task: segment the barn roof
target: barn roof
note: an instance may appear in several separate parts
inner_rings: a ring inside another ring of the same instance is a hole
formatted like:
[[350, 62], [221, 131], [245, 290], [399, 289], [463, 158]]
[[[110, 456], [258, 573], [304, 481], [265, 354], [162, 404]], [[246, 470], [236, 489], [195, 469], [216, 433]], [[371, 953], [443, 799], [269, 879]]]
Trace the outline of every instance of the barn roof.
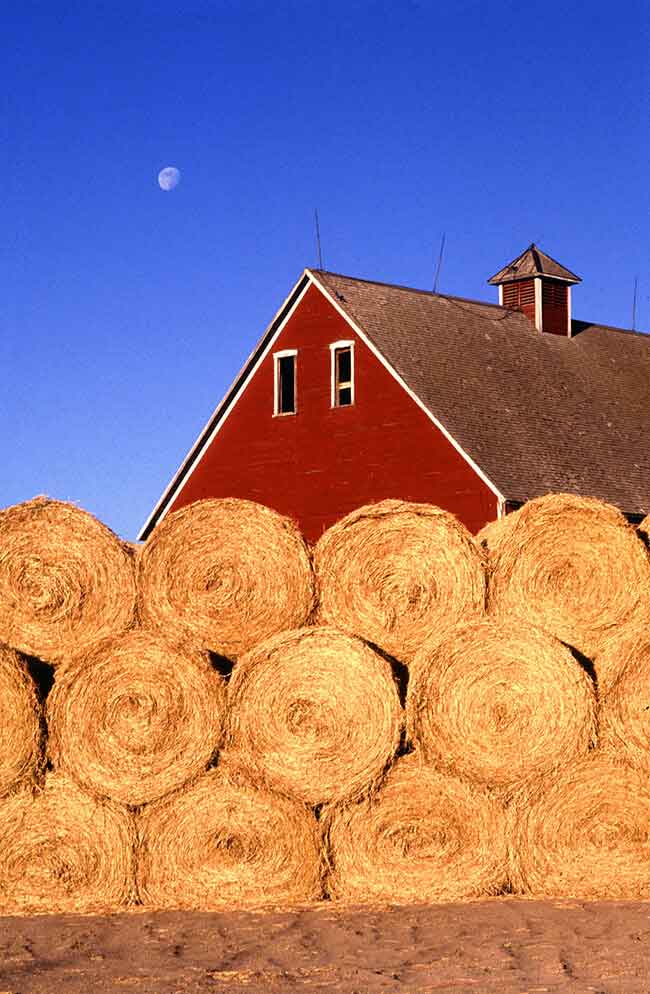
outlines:
[[490, 304], [312, 270], [312, 274], [351, 321], [361, 329], [419, 399], [509, 500], [523, 501], [548, 492], [562, 491], [599, 497], [630, 513], [650, 512], [650, 449], [647, 445], [650, 407], [650, 335], [573, 320], [571, 337], [540, 333], [523, 314]]

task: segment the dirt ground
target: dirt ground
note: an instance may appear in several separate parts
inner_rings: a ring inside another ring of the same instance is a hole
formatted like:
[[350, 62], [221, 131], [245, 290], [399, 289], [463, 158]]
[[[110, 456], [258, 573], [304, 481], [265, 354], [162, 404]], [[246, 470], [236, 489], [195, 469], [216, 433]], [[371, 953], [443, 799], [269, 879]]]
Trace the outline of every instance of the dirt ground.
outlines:
[[192, 913], [186, 912], [131, 913], [104, 917], [47, 916], [0, 919], [0, 994], [103, 994], [132, 991], [136, 994], [271, 994], [275, 992], [331, 992], [346, 994], [453, 992], [496, 994], [547, 992], [593, 992], [605, 994], [650, 994], [650, 903], [616, 902], [536, 902], [505, 898], [467, 904], [378, 909], [356, 908], [344, 910], [331, 905], [289, 912]]

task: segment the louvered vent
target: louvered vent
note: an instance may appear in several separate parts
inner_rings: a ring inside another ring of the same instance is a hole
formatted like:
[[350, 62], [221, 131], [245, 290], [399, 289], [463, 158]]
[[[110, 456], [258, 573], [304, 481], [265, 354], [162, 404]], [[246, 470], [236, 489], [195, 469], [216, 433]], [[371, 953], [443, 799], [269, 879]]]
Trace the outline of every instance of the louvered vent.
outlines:
[[523, 310], [532, 305], [534, 309], [535, 299], [534, 280], [529, 280], [503, 284], [503, 306], [516, 310]]
[[542, 298], [543, 306], [549, 305], [552, 306], [565, 306], [567, 298], [567, 289], [566, 285], [544, 281], [542, 285]]
[[566, 285], [545, 279], [542, 283], [542, 327], [545, 332], [564, 335], [568, 334], [568, 289]]

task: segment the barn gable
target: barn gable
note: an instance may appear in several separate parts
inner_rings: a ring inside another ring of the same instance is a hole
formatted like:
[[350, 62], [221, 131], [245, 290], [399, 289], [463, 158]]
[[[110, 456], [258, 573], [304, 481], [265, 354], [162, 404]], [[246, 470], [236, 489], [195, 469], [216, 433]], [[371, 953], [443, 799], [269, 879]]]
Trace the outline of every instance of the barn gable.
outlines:
[[[226, 397], [214, 413], [140, 534], [143, 539], [167, 512], [206, 496], [239, 496], [263, 502], [297, 518], [309, 538], [316, 539], [326, 525], [366, 501], [389, 497], [435, 501], [452, 510], [475, 531], [497, 514], [499, 491], [423, 404], [328, 289], [320, 274], [307, 269], [263, 336]], [[355, 403], [347, 407], [335, 407], [332, 395], [332, 347], [338, 343], [351, 344], [354, 357]], [[298, 416], [286, 416], [273, 408], [277, 392], [277, 356], [290, 356], [297, 351], [295, 390]]]

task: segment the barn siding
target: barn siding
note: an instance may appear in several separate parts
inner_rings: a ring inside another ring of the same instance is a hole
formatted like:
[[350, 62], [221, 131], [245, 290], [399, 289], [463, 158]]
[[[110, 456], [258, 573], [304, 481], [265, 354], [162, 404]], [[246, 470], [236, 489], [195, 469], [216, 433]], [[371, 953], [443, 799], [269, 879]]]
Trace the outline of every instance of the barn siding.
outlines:
[[[200, 498], [234, 496], [259, 501], [297, 519], [306, 537], [313, 542], [334, 521], [362, 504], [390, 497], [433, 502], [454, 512], [473, 532], [497, 515], [497, 498], [443, 435], [389, 373], [317, 288], [311, 286], [208, 448], [170, 507], [172, 511]], [[330, 343], [342, 339], [355, 341], [355, 404], [349, 407], [330, 408]], [[297, 415], [273, 416], [273, 352], [297, 348]]]

